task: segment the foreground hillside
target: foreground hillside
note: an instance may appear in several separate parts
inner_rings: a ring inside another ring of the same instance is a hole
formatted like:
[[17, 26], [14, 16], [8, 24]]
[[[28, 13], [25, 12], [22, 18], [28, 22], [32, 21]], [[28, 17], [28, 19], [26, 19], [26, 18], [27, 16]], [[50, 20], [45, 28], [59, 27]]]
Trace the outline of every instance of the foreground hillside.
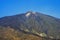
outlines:
[[14, 29], [7, 27], [9, 28], [1, 27], [0, 30], [0, 40], [42, 40], [42, 38], [31, 34], [27, 34], [23, 32], [17, 31], [19, 30], [14, 30]]

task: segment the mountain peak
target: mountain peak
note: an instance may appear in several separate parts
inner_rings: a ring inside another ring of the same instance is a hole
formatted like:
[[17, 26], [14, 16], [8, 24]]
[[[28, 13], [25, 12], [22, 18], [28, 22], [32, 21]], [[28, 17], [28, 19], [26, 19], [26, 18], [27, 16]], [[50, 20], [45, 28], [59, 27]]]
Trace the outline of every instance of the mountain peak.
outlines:
[[28, 11], [25, 16], [27, 17], [31, 15], [35, 15], [36, 13], [32, 11]]

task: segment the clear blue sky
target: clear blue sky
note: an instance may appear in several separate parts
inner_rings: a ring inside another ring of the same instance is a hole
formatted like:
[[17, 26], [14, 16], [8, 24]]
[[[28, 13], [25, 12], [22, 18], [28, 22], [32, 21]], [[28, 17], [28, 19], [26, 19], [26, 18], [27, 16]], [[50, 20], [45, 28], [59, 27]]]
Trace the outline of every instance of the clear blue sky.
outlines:
[[0, 0], [0, 17], [8, 16], [12, 15], [16, 15], [17, 14], [26, 12], [30, 10], [39, 12], [49, 15], [59, 18], [60, 18], [60, 0]]

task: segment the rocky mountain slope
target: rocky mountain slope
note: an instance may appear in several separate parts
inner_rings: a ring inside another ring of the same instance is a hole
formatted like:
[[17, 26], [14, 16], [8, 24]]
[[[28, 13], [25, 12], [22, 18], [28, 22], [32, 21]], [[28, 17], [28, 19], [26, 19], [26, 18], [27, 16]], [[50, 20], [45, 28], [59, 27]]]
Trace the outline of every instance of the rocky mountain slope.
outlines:
[[[45, 38], [56, 39], [60, 39], [60, 19], [47, 15], [37, 12], [33, 12], [30, 11], [26, 12], [27, 13], [17, 15], [4, 17], [2, 18], [0, 18], [0, 27], [3, 27], [8, 28], [9, 27], [15, 29], [13, 30], [18, 30], [20, 32], [26, 33], [26, 35], [29, 34], [30, 36], [30, 34], [34, 35], [34, 38], [36, 36], [41, 37], [41, 40], [42, 40], [42, 36], [43, 37]], [[15, 34], [15, 33], [14, 32], [14, 34]]]

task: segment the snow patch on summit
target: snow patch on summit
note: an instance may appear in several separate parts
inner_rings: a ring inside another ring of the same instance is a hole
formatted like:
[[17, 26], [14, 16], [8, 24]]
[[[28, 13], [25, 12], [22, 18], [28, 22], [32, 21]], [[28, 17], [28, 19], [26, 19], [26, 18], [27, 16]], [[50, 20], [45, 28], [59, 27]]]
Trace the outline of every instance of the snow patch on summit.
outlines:
[[26, 16], [27, 17], [32, 13], [27, 13]]
[[35, 15], [36, 17], [36, 13], [34, 12], [28, 11], [30, 12], [27, 12], [25, 16], [28, 17], [31, 15]]

